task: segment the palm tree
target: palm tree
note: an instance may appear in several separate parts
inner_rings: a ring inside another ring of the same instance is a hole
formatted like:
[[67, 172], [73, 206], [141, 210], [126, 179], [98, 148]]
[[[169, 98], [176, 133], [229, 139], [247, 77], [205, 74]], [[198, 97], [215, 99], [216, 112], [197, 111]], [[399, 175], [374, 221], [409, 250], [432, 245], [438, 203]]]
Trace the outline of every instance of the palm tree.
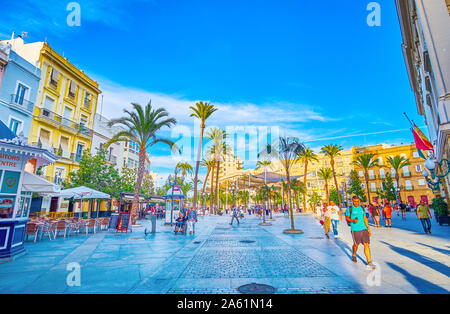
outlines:
[[352, 164], [364, 169], [364, 173], [365, 179], [368, 198], [368, 202], [371, 203], [369, 185], [369, 177], [368, 170], [375, 167], [378, 167], [378, 159], [375, 158], [375, 154], [371, 153], [366, 153], [368, 154], [361, 154], [355, 157], [352, 163]]
[[291, 188], [294, 192], [294, 198], [296, 202], [297, 210], [299, 210], [299, 194], [304, 194], [306, 189], [304, 183], [297, 179], [293, 179], [291, 183]]
[[298, 139], [294, 137], [280, 137], [277, 143], [272, 148], [271, 144], [267, 145], [265, 151], [270, 154], [272, 154], [272, 150], [274, 151], [281, 163], [285, 171], [287, 183], [287, 187], [289, 206], [291, 225], [291, 229], [284, 230], [284, 232], [289, 233], [301, 233], [301, 230], [296, 230], [294, 224], [294, 219], [291, 201], [291, 185], [290, 172], [293, 165], [299, 161], [298, 156], [305, 149], [304, 145], [300, 143]]
[[197, 203], [197, 188], [198, 174], [200, 162], [202, 147], [203, 136], [205, 127], [205, 121], [218, 109], [209, 103], [204, 103], [201, 101], [197, 103], [196, 102], [195, 107], [191, 106], [190, 105], [190, 109], [194, 112], [189, 116], [199, 119], [201, 123], [200, 126], [200, 134], [199, 145], [197, 155], [195, 174], [194, 181], [194, 192], [193, 201], [194, 209], [196, 209]]
[[[332, 145], [324, 145], [321, 150], [321, 153], [330, 158], [330, 163], [334, 180], [336, 191], [338, 191], [338, 187], [335, 169], [335, 157], [339, 156], [341, 151], [343, 150], [342, 146], [335, 145], [331, 144]], [[339, 203], [342, 203], [341, 196], [339, 192], [338, 193], [337, 192], [338, 196]]]
[[185, 177], [186, 173], [191, 174], [192, 176], [193, 170], [193, 169], [191, 165], [189, 163], [185, 162], [180, 162], [176, 165], [175, 170], [176, 171], [182, 170], [182, 177]]
[[225, 131], [219, 128], [214, 128], [207, 131], [207, 136], [212, 142], [212, 146], [210, 147], [209, 154], [212, 158], [214, 162], [213, 163], [212, 171], [211, 188], [211, 194], [212, 196], [210, 200], [211, 211], [213, 207], [213, 199], [217, 204], [217, 192], [215, 197], [213, 197], [214, 187], [214, 173], [216, 169], [216, 191], [218, 187], [218, 180], [220, 165], [220, 161], [224, 152], [224, 146], [225, 144], [223, 140], [225, 136]]
[[306, 211], [306, 203], [307, 183], [307, 171], [309, 162], [316, 161], [318, 161], [318, 157], [316, 153], [311, 149], [309, 148], [305, 148], [304, 150], [299, 153], [298, 158], [299, 156], [300, 161], [304, 162], [304, 183], [305, 189], [303, 200], [303, 205]]
[[163, 143], [171, 146], [172, 151], [176, 150], [180, 151], [174, 142], [168, 139], [157, 137], [158, 132], [165, 127], [170, 128], [177, 123], [176, 119], [169, 117], [169, 113], [163, 108], [154, 109], [150, 102], [143, 108], [140, 104], [132, 103], [133, 110], [131, 111], [124, 109], [126, 116], [116, 119], [111, 120], [108, 124], [109, 128], [115, 125], [122, 125], [126, 129], [115, 134], [108, 142], [107, 146], [117, 142], [127, 142], [131, 139], [139, 145], [139, 157], [137, 178], [132, 205], [132, 211], [135, 212], [138, 208], [139, 197], [144, 171], [146, 152], [149, 148], [158, 143]]
[[[391, 157], [389, 156], [386, 161], [395, 171], [395, 179], [397, 183], [397, 188], [399, 188], [400, 187], [399, 182], [399, 177], [400, 179], [399, 173], [400, 169], [401, 169], [406, 166], [410, 165], [409, 159], [405, 158], [406, 157], [395, 155], [397, 156]], [[399, 193], [398, 193], [396, 188], [396, 192], [398, 200], [399, 201], [401, 202], [401, 197]]]
[[329, 203], [329, 194], [328, 185], [328, 181], [332, 176], [332, 169], [330, 168], [320, 168], [317, 174], [320, 178], [324, 180], [326, 195], [326, 201], [328, 205]]

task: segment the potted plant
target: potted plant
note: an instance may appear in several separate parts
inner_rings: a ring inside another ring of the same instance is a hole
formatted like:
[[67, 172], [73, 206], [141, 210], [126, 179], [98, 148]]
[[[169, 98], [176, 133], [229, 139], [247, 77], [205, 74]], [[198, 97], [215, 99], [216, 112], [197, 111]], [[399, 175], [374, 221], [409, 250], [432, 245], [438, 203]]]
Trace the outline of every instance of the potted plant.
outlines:
[[217, 214], [220, 216], [222, 216], [223, 212], [221, 211], [224, 211], [220, 208], [217, 209]]
[[445, 201], [443, 197], [438, 197], [434, 199], [433, 198], [432, 205], [434, 211], [435, 217], [439, 225], [445, 224], [449, 224], [450, 226], [450, 217], [447, 215], [449, 214], [448, 205]]

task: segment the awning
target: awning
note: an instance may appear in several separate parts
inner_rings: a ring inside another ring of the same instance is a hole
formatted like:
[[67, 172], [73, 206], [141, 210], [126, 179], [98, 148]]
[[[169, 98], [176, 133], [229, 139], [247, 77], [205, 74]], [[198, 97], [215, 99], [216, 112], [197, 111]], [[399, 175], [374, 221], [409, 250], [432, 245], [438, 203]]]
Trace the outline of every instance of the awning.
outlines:
[[84, 186], [62, 190], [58, 193], [51, 195], [54, 197], [62, 197], [68, 199], [75, 199], [79, 200], [88, 199], [107, 199], [111, 198], [109, 194], [104, 193]]
[[58, 186], [34, 174], [33, 174], [26, 171], [24, 173], [22, 185], [22, 191], [25, 192], [51, 193], [58, 193], [60, 190]]

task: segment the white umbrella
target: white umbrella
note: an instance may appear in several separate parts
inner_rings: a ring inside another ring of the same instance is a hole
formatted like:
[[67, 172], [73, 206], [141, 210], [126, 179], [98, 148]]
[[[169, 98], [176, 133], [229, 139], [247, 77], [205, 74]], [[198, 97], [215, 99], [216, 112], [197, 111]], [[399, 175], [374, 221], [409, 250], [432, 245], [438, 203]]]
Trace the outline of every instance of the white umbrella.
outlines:
[[107, 199], [111, 198], [109, 194], [104, 193], [84, 186], [62, 190], [58, 193], [52, 194], [53, 197], [62, 197], [68, 199], [68, 198], [79, 199], [83, 200], [84, 199]]

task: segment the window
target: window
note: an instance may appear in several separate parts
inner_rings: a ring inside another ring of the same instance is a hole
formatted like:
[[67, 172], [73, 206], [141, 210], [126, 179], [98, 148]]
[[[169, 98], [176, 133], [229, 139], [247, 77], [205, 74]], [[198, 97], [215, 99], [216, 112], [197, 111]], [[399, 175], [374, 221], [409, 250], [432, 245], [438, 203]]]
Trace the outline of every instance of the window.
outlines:
[[27, 87], [20, 83], [18, 83], [17, 89], [14, 101], [16, 104], [23, 105], [23, 103], [25, 99], [28, 95], [28, 91], [29, 89]]
[[21, 126], [22, 122], [11, 117], [9, 127], [12, 132], [16, 135], [21, 131]]
[[396, 177], [395, 176], [396, 173], [394, 168], [391, 168], [391, 173], [392, 177]]
[[359, 176], [362, 177], [364, 176], [364, 172], [360, 170], [359, 172]]
[[377, 183], [373, 182], [371, 184], [371, 191], [374, 192], [376, 191], [376, 184]]
[[75, 98], [76, 88], [76, 84], [72, 81], [70, 81], [69, 86], [68, 94], [70, 96], [68, 97]]
[[423, 186], [425, 185], [425, 180], [423, 179], [419, 179], [418, 181], [418, 185]]
[[415, 168], [416, 168], [416, 172], [422, 172], [422, 166], [420, 165], [416, 165]]
[[385, 178], [385, 170], [384, 169], [380, 169], [380, 178]]
[[41, 128], [40, 133], [38, 143], [43, 148], [50, 148], [50, 132], [42, 129]]
[[404, 176], [410, 176], [410, 174], [408, 166], [404, 166], [406, 167], [403, 167], [403, 172]]
[[86, 92], [85, 95], [84, 102], [84, 106], [88, 108], [90, 107], [90, 98], [91, 98], [90, 94]]
[[378, 162], [380, 166], [383, 165], [383, 158], [382, 157], [378, 157], [378, 161], [380, 162]]
[[413, 154], [414, 159], [415, 158], [419, 158], [419, 155], [417, 151], [414, 151]]
[[54, 69], [51, 70], [50, 80], [50, 84], [54, 86], [55, 87], [59, 86], [58, 85], [59, 77], [60, 74], [58, 70]]
[[410, 180], [406, 180], [405, 182], [405, 186], [406, 190], [412, 190], [413, 188], [412, 184]]
[[77, 147], [76, 152], [75, 160], [78, 161], [81, 159], [83, 152], [84, 147], [83, 144], [78, 143]]
[[375, 178], [374, 171], [373, 170], [369, 170], [369, 177], [370, 179], [374, 179]]
[[87, 116], [83, 115], [81, 115], [80, 121], [80, 125], [84, 127], [88, 126], [87, 125], [87, 123], [88, 119]]

